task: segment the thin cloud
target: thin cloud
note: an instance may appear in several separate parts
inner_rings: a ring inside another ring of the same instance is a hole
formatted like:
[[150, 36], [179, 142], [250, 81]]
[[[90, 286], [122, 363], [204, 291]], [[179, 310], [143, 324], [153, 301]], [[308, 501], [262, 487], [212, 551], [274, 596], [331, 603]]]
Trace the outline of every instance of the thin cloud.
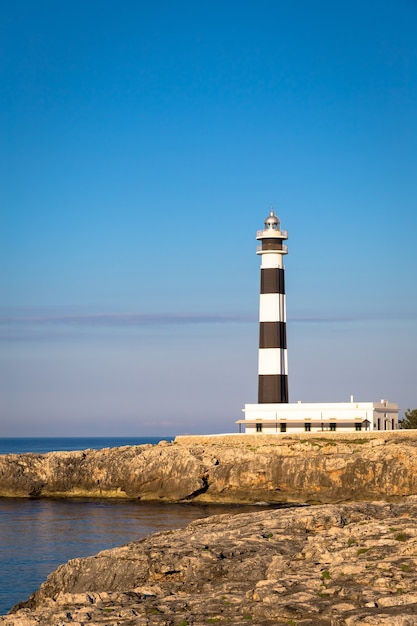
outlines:
[[[95, 329], [132, 329], [159, 328], [172, 326], [181, 327], [191, 326], [244, 324], [249, 323], [255, 325], [259, 319], [257, 314], [173, 313], [139, 313], [135, 312], [119, 313], [84, 313], [43, 310], [11, 310], [7, 311], [3, 310], [3, 315], [0, 311], [0, 341], [23, 341], [33, 339], [43, 340], [49, 337], [58, 338], [73, 337], [75, 333]], [[415, 319], [416, 315], [411, 315], [402, 317], [385, 315], [353, 315], [348, 316], [328, 315], [324, 316], [316, 315], [294, 316], [288, 317], [288, 324], [325, 324], [358, 323]]]
[[44, 341], [69, 340], [88, 335], [92, 337], [109, 336], [115, 333], [134, 331], [140, 332], [149, 329], [177, 328], [204, 327], [215, 325], [232, 325], [250, 323], [256, 324], [256, 317], [250, 315], [238, 314], [225, 315], [219, 314], [177, 313], [83, 313], [42, 313], [38, 311], [26, 315], [21, 312], [13, 314], [0, 315], [0, 342], [13, 343], [31, 341]]
[[382, 319], [382, 317], [372, 316], [353, 315], [349, 316], [336, 316], [338, 315], [331, 316], [329, 315], [325, 316], [293, 316], [288, 318], [288, 322], [301, 323], [317, 323], [321, 324], [328, 323], [340, 323], [351, 322], [374, 321]]
[[252, 322], [256, 319], [251, 315], [234, 314], [228, 315], [220, 314], [178, 313], [106, 313], [72, 314], [42, 314], [20, 315], [0, 315], [0, 326], [16, 326], [61, 325], [95, 327], [137, 327], [153, 325], [159, 326], [164, 325], [214, 324], [243, 323]]
[[383, 314], [381, 313], [365, 315], [360, 314], [342, 315], [338, 315], [292, 316], [287, 318], [289, 322], [300, 323], [319, 323], [323, 324], [328, 323], [352, 323], [369, 322], [390, 321], [394, 321], [417, 320], [417, 315], [411, 312], [410, 313], [400, 314]]

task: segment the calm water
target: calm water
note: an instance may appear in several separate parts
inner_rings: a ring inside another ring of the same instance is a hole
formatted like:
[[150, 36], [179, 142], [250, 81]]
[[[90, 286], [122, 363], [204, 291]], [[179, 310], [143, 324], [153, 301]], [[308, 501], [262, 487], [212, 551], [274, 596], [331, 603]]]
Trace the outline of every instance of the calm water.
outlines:
[[[218, 513], [252, 511], [260, 507], [182, 504], [158, 504], [113, 500], [18, 499], [0, 498], [0, 615], [4, 614], [15, 604], [29, 597], [58, 565], [72, 558], [92, 555], [103, 549], [114, 547], [143, 537], [152, 532], [182, 527], [194, 519]], [[107, 438], [24, 439], [0, 439], [0, 453], [17, 452], [47, 452], [53, 450], [63, 450], [110, 447], [158, 442], [160, 438], [113, 439]]]
[[41, 438], [0, 438], [0, 454], [33, 452], [34, 453], [46, 453], [52, 451], [63, 451], [93, 449], [100, 449], [110, 447], [117, 447], [129, 445], [151, 444], [155, 444], [163, 439], [170, 441], [174, 439], [170, 436], [165, 437], [72, 437], [59, 438], [57, 437]]

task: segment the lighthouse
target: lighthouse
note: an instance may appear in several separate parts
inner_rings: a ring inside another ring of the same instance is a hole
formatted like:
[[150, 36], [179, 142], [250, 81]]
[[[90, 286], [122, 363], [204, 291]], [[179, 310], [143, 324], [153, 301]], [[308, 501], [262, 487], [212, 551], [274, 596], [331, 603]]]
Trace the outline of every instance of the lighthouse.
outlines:
[[236, 421], [239, 426], [239, 433], [243, 425], [246, 434], [264, 434], [273, 435], [287, 433], [345, 432], [395, 430], [399, 429], [398, 412], [398, 405], [383, 399], [379, 402], [357, 402], [350, 395], [350, 402], [304, 402], [299, 400], [295, 403], [289, 403], [288, 394], [287, 340], [286, 325], [286, 301], [283, 257], [289, 252], [285, 242], [288, 238], [287, 231], [281, 229], [280, 221], [272, 209], [265, 220], [263, 230], [257, 231], [256, 238], [259, 242], [256, 252], [261, 258], [259, 324], [258, 381], [258, 404], [246, 404], [243, 410], [245, 417]]
[[258, 404], [288, 403], [288, 372], [287, 349], [286, 316], [285, 277], [284, 270], [283, 257], [288, 251], [288, 247], [282, 242], [288, 239], [287, 231], [281, 230], [280, 221], [272, 209], [264, 223], [264, 229], [257, 232], [256, 239], [262, 243], [257, 246], [257, 254], [261, 256], [260, 291], [259, 324], [258, 388]]

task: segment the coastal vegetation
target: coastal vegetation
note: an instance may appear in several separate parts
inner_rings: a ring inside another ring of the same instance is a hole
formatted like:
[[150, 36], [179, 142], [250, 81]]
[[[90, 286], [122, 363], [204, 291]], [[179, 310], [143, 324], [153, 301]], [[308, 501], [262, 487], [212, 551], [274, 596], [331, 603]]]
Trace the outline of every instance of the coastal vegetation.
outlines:
[[400, 423], [402, 429], [417, 429], [417, 408], [412, 410], [411, 409], [407, 409], [404, 414], [404, 418]]

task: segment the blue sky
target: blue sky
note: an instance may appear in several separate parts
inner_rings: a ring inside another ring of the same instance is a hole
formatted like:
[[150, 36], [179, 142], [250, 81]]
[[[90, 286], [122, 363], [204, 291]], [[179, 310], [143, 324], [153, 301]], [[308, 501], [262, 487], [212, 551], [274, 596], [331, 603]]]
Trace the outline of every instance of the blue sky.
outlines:
[[141, 1], [17, 0], [3, 8], [0, 45], [0, 435], [174, 435], [178, 433], [234, 432], [244, 403], [256, 402], [257, 378], [259, 271], [255, 235], [272, 205], [289, 235], [286, 263], [290, 401], [327, 401], [391, 399], [403, 409], [417, 407], [417, 258], [414, 245], [417, 225], [417, 3], [413, 0], [326, 1]]

